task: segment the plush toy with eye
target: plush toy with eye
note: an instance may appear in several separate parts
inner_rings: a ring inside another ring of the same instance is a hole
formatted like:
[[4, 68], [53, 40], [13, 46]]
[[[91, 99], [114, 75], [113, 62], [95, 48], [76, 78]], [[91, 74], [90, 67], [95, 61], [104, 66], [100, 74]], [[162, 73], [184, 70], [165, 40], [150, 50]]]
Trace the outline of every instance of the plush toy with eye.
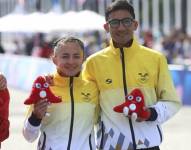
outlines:
[[28, 105], [37, 103], [38, 100], [42, 99], [46, 99], [49, 101], [47, 102], [54, 103], [58, 103], [62, 101], [62, 99], [61, 98], [54, 95], [51, 91], [49, 87], [49, 85], [46, 81], [45, 77], [41, 76], [40, 76], [34, 81], [31, 93], [29, 97], [25, 100], [24, 104]]
[[145, 110], [145, 105], [144, 98], [143, 94], [140, 89], [134, 89], [130, 94], [126, 96], [126, 101], [122, 104], [114, 107], [113, 109], [115, 112], [122, 113], [126, 116], [129, 116], [135, 120], [139, 117], [139, 118], [143, 118], [148, 119], [149, 115], [148, 111]]

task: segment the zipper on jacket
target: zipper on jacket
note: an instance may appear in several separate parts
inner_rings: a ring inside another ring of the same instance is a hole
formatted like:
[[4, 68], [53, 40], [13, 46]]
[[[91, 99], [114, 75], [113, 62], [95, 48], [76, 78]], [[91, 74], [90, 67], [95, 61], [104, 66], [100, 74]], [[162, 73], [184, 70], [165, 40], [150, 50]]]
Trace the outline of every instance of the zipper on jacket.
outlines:
[[[125, 61], [124, 58], [124, 52], [123, 48], [120, 48], [120, 54], [122, 66], [123, 80], [124, 91], [125, 97], [128, 95], [127, 87], [126, 78]], [[136, 143], [134, 131], [132, 121], [130, 117], [129, 119], [130, 128], [131, 132], [133, 145], [133, 149], [136, 150]]]
[[102, 120], [101, 123], [101, 136], [100, 149], [102, 150], [103, 148], [103, 143], [104, 141], [103, 142], [104, 138], [104, 132], [105, 134], [104, 128], [105, 130], [104, 125]]
[[43, 138], [43, 143], [41, 149], [41, 150], [45, 150], [46, 137], [46, 133], [44, 132], [43, 131], [44, 140]]
[[157, 124], [157, 129], [158, 129], [161, 141], [162, 144], [162, 134], [160, 129], [158, 125]]
[[67, 150], [70, 150], [72, 137], [73, 130], [74, 116], [74, 103], [73, 88], [73, 77], [70, 77], [70, 81], [69, 86], [70, 90], [71, 102], [71, 119], [70, 126], [69, 137], [68, 141]]
[[90, 150], [94, 150], [92, 149], [91, 138], [91, 133], [89, 136], [89, 144]]

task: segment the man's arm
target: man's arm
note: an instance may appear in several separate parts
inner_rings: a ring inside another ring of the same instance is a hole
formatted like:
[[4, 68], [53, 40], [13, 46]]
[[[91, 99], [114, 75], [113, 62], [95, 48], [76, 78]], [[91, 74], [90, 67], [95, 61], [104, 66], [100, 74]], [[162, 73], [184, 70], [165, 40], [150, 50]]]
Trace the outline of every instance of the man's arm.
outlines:
[[176, 114], [179, 110], [181, 106], [180, 103], [175, 102], [171, 101], [160, 101], [155, 105], [152, 107], [156, 110], [157, 114], [156, 123], [157, 121], [160, 125], [161, 124], [168, 120]]
[[159, 123], [162, 123], [166, 121], [176, 114], [179, 110], [181, 107], [181, 101], [178, 95], [174, 86], [173, 82], [168, 66], [166, 59], [163, 55], [160, 59], [159, 66], [158, 80], [156, 88], [157, 96], [157, 103], [153, 106], [152, 106], [156, 111], [158, 115], [157, 119], [155, 120]]
[[146, 109], [150, 112], [150, 117], [145, 120], [139, 118], [140, 121], [155, 121], [159, 124], [163, 123], [172, 117], [178, 112], [181, 107], [181, 101], [179, 97], [177, 95], [173, 82], [171, 77], [170, 72], [168, 69], [168, 65], [165, 57], [163, 56], [160, 57], [158, 72], [158, 80], [156, 85], [157, 103], [152, 106], [149, 106], [151, 107]]

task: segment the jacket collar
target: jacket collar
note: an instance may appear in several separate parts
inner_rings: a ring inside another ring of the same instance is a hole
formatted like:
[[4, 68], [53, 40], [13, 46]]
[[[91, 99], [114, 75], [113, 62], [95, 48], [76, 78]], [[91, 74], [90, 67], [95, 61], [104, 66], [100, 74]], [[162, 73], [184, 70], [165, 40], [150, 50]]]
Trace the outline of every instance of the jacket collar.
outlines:
[[[70, 78], [72, 77], [65, 77], [61, 76], [57, 71], [53, 74], [55, 85], [60, 86], [68, 86], [70, 82]], [[74, 79], [73, 83], [74, 82], [80, 83], [81, 79], [82, 81], [82, 76], [80, 72], [79, 75], [80, 76], [73, 77]]]
[[[131, 46], [127, 47], [123, 47], [124, 51], [124, 52], [129, 54], [129, 52], [132, 53], [137, 52], [135, 51], [139, 50], [139, 45], [135, 37], [133, 37], [133, 41]], [[119, 54], [120, 50], [120, 48], [115, 48], [113, 44], [113, 42], [114, 41], [110, 40], [110, 46], [109, 46], [111, 50], [112, 50], [114, 54]]]

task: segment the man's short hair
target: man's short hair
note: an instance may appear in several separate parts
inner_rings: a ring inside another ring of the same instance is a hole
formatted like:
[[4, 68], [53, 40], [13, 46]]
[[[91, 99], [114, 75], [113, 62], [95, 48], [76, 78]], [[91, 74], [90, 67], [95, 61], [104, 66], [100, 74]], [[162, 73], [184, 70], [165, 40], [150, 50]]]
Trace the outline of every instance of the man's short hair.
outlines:
[[108, 21], [109, 17], [110, 14], [115, 11], [120, 10], [126, 10], [130, 13], [134, 20], [135, 18], [135, 14], [133, 6], [127, 1], [129, 0], [117, 0], [113, 1], [106, 9], [105, 14], [105, 20]]

